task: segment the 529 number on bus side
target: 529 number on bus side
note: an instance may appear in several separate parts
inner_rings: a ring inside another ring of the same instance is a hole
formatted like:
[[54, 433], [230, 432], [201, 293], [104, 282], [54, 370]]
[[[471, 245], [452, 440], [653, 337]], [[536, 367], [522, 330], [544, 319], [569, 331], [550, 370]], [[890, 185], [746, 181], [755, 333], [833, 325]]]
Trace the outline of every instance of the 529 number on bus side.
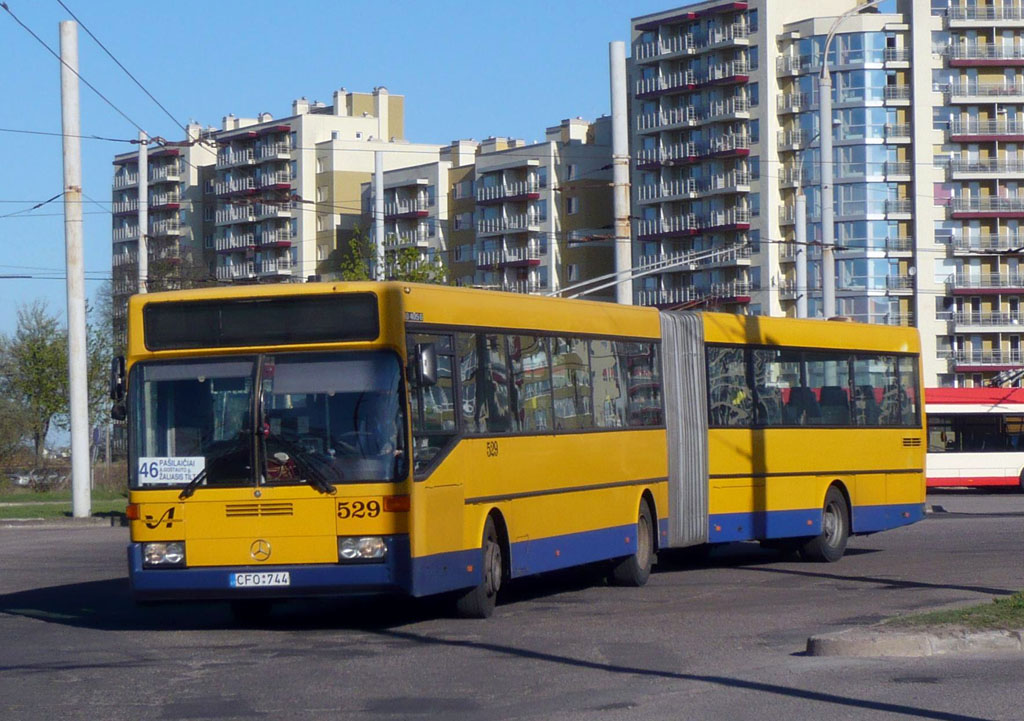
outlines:
[[338, 501], [337, 516], [341, 520], [352, 518], [362, 519], [363, 518], [375, 518], [381, 514], [381, 502], [377, 500], [364, 501], [357, 500], [353, 501]]

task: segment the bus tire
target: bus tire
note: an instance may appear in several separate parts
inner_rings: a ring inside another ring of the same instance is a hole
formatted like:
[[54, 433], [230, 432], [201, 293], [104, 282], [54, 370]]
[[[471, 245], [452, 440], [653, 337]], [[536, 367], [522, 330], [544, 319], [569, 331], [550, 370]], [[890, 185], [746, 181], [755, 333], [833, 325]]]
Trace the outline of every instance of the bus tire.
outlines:
[[805, 541], [800, 549], [801, 555], [805, 560], [820, 562], [835, 562], [841, 559], [845, 551], [849, 535], [849, 507], [843, 494], [837, 487], [833, 486], [828, 489], [825, 498], [822, 517], [822, 530], [820, 534]]
[[649, 577], [653, 563], [655, 543], [653, 517], [647, 499], [641, 501], [636, 526], [636, 552], [616, 562], [609, 575], [609, 581], [612, 585], [637, 587], [642, 586], [646, 583]]
[[482, 566], [483, 578], [480, 584], [456, 598], [456, 612], [459, 617], [483, 619], [491, 616], [495, 608], [498, 594], [501, 588], [504, 577], [504, 563], [502, 547], [497, 534], [493, 518], [487, 517], [482, 540]]

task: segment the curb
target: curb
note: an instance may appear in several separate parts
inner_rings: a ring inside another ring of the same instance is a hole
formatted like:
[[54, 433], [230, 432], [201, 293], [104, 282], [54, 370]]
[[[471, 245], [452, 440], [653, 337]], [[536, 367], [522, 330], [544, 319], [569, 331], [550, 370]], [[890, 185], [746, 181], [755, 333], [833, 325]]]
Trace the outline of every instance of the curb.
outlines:
[[1024, 651], [1024, 630], [975, 632], [962, 630], [954, 630], [938, 632], [907, 632], [860, 629], [850, 629], [842, 631], [811, 636], [807, 642], [807, 656], [883, 657], [922, 657], [952, 653], [1019, 652]]
[[120, 517], [113, 517], [97, 516], [99, 517], [51, 519], [38, 518], [8, 519], [0, 520], [0, 529], [15, 528], [29, 528], [68, 529], [92, 527], [118, 527], [127, 526], [127, 522]]

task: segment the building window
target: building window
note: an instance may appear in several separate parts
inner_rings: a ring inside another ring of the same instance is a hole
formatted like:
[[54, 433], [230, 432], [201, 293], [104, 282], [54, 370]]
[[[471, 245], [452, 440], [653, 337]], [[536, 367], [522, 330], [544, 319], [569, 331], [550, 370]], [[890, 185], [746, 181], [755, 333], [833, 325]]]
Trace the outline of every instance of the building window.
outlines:
[[568, 197], [566, 200], [566, 211], [568, 215], [572, 215], [578, 213], [580, 209], [580, 199], [577, 197]]
[[579, 264], [568, 264], [566, 267], [566, 280], [569, 282], [579, 281], [580, 277]]
[[297, 161], [290, 161], [290, 170], [291, 178], [293, 179], [297, 178], [298, 174], [297, 169]]
[[316, 161], [316, 173], [320, 173], [324, 172], [325, 168], [325, 161], [323, 157], [318, 157]]
[[578, 165], [570, 163], [567, 167], [566, 180], [575, 180], [578, 176]]
[[318, 186], [316, 189], [316, 202], [323, 202], [326, 200], [327, 192], [327, 186]]
[[537, 168], [537, 175], [538, 183], [540, 187], [546, 187], [548, 180], [548, 171], [547, 167], [541, 167]]

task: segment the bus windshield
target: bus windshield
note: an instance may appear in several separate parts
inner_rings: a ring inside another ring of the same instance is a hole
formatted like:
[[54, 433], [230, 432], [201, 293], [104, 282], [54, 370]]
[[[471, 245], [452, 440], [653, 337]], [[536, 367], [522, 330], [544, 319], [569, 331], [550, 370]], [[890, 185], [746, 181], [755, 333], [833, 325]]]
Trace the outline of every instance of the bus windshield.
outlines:
[[[405, 473], [404, 423], [400, 365], [394, 353], [345, 353], [287, 354], [180, 362], [143, 362], [133, 369], [129, 405], [132, 488], [185, 486], [202, 473], [204, 485], [228, 486], [308, 483], [322, 490], [338, 483], [399, 480]], [[259, 398], [253, 398], [259, 377]]]

